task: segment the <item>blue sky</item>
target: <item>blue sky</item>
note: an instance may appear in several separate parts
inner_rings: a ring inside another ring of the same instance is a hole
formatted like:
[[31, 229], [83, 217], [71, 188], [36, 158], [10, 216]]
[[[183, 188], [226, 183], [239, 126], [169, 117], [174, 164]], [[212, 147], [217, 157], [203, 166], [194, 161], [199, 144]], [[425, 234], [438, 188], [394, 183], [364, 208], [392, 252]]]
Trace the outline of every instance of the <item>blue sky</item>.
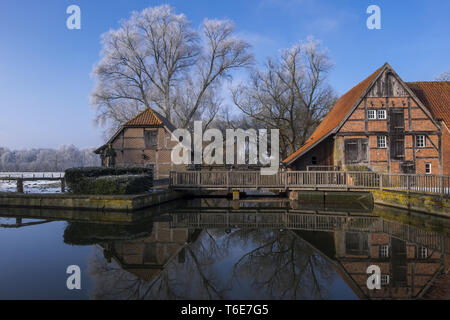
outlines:
[[[383, 64], [387, 60], [405, 81], [431, 80], [440, 73], [450, 68], [450, 18], [450, 1], [440, 0], [401, 1], [359, 0], [245, 0], [209, 1], [203, 0], [157, 1], [125, 0], [47, 0], [43, 1], [23, 0], [1, 0], [0, 5], [0, 145], [15, 149], [39, 147], [57, 147], [64, 144], [73, 144], [81, 148], [101, 145], [103, 140], [101, 128], [96, 128], [93, 123], [94, 112], [89, 103], [89, 96], [94, 84], [90, 76], [93, 65], [99, 60], [101, 34], [112, 28], [117, 28], [120, 19], [127, 19], [132, 11], [167, 3], [175, 7], [178, 13], [184, 13], [196, 28], [204, 18], [224, 18], [234, 20], [238, 34], [250, 42], [259, 61], [263, 61], [266, 57], [276, 55], [279, 49], [288, 47], [312, 35], [323, 42], [335, 63], [330, 79], [331, 84], [340, 95], [344, 93]], [[82, 15], [82, 30], [68, 30], [66, 26], [66, 8], [72, 4], [80, 5]], [[382, 30], [369, 30], [366, 26], [366, 8], [372, 4], [380, 5], [382, 17]]]

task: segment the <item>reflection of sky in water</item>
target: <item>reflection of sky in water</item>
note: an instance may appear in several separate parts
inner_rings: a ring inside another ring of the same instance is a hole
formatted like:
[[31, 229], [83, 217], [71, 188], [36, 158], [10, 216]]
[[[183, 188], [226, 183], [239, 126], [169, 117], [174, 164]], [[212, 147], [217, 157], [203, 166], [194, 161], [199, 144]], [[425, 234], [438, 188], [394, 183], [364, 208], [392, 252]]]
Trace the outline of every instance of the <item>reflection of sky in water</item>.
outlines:
[[[51, 222], [43, 224], [21, 228], [0, 228], [0, 251], [2, 255], [0, 262], [0, 299], [83, 299], [93, 295], [92, 288], [96, 285], [102, 285], [102, 279], [97, 279], [98, 275], [92, 275], [92, 266], [99, 258], [101, 263], [105, 263], [101, 248], [97, 246], [71, 246], [63, 242], [63, 235], [67, 222]], [[239, 230], [235, 230], [229, 235], [221, 231], [216, 233], [211, 229], [209, 235], [203, 231], [196, 242], [190, 245], [191, 251], [187, 250], [185, 264], [179, 264], [175, 258], [167, 266], [168, 277], [175, 283], [189, 285], [189, 290], [181, 290], [183, 295], [187, 294], [186, 298], [205, 298], [197, 268], [194, 264], [190, 252], [195, 255], [202, 267], [205, 276], [211, 278], [214, 286], [219, 290], [224, 292], [224, 297], [232, 299], [267, 299], [272, 298], [253, 285], [254, 275], [247, 271], [241, 276], [231, 282], [234, 265], [240, 258], [260, 245], [251, 239], [240, 239]], [[327, 284], [328, 298], [355, 298], [355, 296], [335, 272], [331, 275], [332, 281]], [[82, 291], [70, 291], [66, 289], [66, 267], [73, 264], [78, 265], [82, 268]], [[11, 225], [15, 224], [15, 219], [7, 218], [0, 218], [0, 224]], [[210, 256], [212, 249], [211, 237], [216, 238], [216, 252]], [[119, 269], [128, 279], [139, 280], [127, 272]], [[153, 299], [157, 298], [158, 292], [154, 290], [147, 298]], [[22, 223], [32, 222], [37, 220], [23, 219]], [[115, 295], [114, 288], [109, 288], [110, 294]], [[157, 282], [164, 277], [160, 276], [153, 280]], [[317, 278], [322, 282], [320, 271]], [[108, 279], [107, 286], [114, 282]], [[150, 284], [142, 281], [144, 287]], [[175, 291], [179, 289], [179, 285], [174, 287]], [[114, 297], [123, 297], [122, 293]], [[219, 249], [227, 247], [223, 252]]]
[[[70, 291], [66, 289], [66, 269], [69, 265], [76, 264], [80, 266], [82, 270], [86, 270], [89, 257], [92, 251], [92, 247], [77, 247], [64, 244], [62, 235], [67, 222], [54, 222], [17, 229], [10, 229], [0, 228], [0, 299], [83, 299], [91, 286], [91, 280], [86, 273], [82, 274], [82, 291]], [[1, 223], [5, 223], [3, 219]]]
[[[174, 230], [167, 219], [133, 224], [110, 224], [71, 222], [47, 222], [43, 220], [0, 218], [0, 299], [109, 299], [211, 299], [357, 299], [357, 295], [347, 284], [336, 270], [334, 256], [337, 252], [339, 238], [337, 233], [270, 229], [213, 229], [199, 230], [183, 227], [187, 215], [176, 222]], [[66, 287], [66, 268], [70, 265], [79, 265], [82, 271], [82, 291], [69, 291]], [[156, 259], [160, 248], [165, 256]], [[16, 223], [28, 224], [18, 229]], [[72, 245], [67, 243], [85, 243], [89, 245]], [[364, 274], [365, 270], [357, 269], [357, 273]], [[354, 248], [354, 243], [348, 242], [349, 248]], [[164, 268], [152, 268], [157, 265], [164, 265]], [[353, 237], [346, 240], [359, 240]], [[148, 264], [155, 263], [150, 269]], [[156, 243], [159, 249], [152, 247]]]

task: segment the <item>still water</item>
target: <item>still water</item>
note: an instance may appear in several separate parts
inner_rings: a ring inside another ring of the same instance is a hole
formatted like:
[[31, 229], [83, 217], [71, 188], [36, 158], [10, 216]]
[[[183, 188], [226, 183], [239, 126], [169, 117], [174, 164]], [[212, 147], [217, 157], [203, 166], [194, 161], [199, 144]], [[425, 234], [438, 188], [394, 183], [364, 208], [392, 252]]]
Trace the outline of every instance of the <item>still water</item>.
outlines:
[[[357, 210], [343, 207], [323, 208], [319, 211], [285, 202], [262, 201], [243, 203], [239, 209], [234, 202], [223, 199], [196, 199], [176, 202], [159, 208], [134, 214], [122, 213], [97, 213], [65, 211], [16, 209], [0, 209], [0, 299], [347, 299], [392, 298], [396, 299], [427, 298], [429, 292], [434, 290], [441, 273], [450, 267], [450, 224], [449, 220], [432, 218], [383, 207]], [[382, 289], [368, 290], [366, 269], [371, 265], [379, 266], [382, 273]], [[81, 290], [68, 290], [66, 268], [75, 264], [81, 268]]]

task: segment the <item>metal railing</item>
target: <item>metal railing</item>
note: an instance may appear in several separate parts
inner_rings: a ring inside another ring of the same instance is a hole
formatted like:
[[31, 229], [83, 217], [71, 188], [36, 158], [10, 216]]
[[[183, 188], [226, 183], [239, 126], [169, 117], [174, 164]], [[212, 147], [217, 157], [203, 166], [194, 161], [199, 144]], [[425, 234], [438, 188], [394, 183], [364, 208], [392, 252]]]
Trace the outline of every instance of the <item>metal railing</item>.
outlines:
[[358, 189], [370, 190], [381, 189], [390, 189], [402, 191], [438, 194], [447, 196], [450, 195], [450, 176], [424, 175], [384, 174], [367, 171], [348, 172], [344, 171], [281, 171], [274, 175], [265, 176], [260, 174], [260, 171], [185, 171], [181, 172], [171, 172], [170, 176], [171, 180], [171, 187], [177, 189], [188, 189], [192, 188], [201, 189], [217, 189], [219, 190], [230, 189], [311, 189], [315, 190], [322, 189], [337, 189], [341, 190]]

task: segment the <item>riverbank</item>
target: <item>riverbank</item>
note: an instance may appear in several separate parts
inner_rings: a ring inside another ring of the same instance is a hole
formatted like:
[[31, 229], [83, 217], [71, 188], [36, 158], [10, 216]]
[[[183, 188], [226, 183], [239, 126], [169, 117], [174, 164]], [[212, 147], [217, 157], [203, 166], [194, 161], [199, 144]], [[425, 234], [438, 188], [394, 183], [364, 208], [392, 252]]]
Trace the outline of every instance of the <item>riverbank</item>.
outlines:
[[90, 210], [97, 211], [135, 211], [154, 206], [182, 198], [185, 194], [178, 192], [160, 189], [153, 192], [139, 195], [107, 196], [80, 195], [64, 194], [30, 194], [8, 193], [0, 193], [0, 207], [17, 207], [34, 208]]

